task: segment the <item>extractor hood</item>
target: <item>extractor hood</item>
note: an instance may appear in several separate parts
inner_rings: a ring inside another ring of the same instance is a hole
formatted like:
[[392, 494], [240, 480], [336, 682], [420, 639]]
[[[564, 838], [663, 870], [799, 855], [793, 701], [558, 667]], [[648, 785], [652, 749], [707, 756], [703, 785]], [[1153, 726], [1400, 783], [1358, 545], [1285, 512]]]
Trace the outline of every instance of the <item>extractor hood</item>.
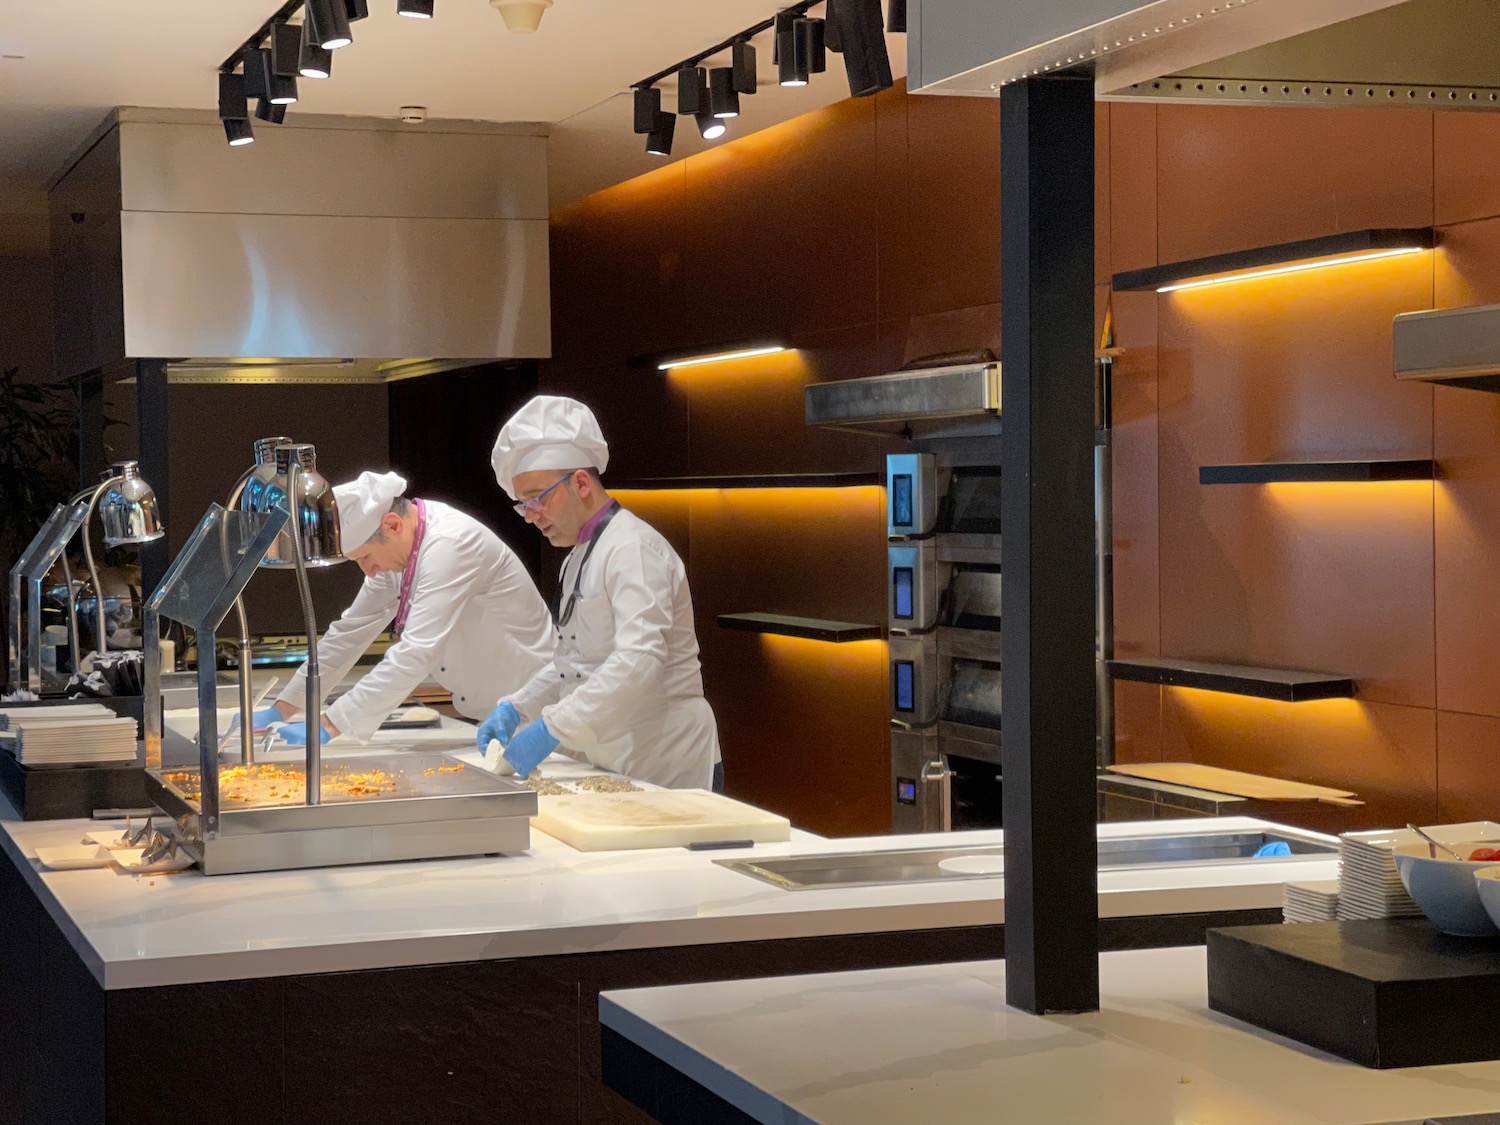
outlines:
[[1399, 380], [1423, 381], [1500, 393], [1500, 304], [1403, 313], [1394, 318], [1392, 334], [1395, 377]]
[[1494, 29], [1500, 25], [1500, 0], [1222, 0], [1206, 5], [1196, 0], [1068, 0], [1030, 5], [985, 3], [980, 0], [910, 0], [909, 85], [913, 91], [990, 96], [1015, 79], [1083, 65], [1092, 66], [1100, 98], [1243, 104], [1500, 108], [1500, 57], [1493, 49]]
[[805, 417], [807, 424], [878, 434], [896, 434], [907, 438], [988, 436], [999, 432], [1001, 400], [1000, 364], [990, 361], [894, 372], [886, 375], [810, 385], [805, 388]]
[[419, 128], [384, 120], [301, 115], [279, 126], [261, 125], [253, 145], [230, 148], [214, 113], [122, 108], [112, 113], [60, 175], [49, 195], [56, 316], [56, 367], [61, 378], [101, 369], [107, 378], [131, 372], [133, 358], [166, 358], [172, 382], [382, 383], [476, 363], [550, 355], [546, 143], [543, 126], [430, 121]]

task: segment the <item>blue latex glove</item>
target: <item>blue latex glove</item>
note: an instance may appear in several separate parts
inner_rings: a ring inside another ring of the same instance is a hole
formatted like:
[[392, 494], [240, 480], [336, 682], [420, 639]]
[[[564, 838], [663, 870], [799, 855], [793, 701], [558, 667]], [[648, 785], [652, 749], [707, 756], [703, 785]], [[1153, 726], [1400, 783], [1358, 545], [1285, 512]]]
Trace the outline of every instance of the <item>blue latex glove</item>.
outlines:
[[1274, 857], [1291, 855], [1291, 849], [1287, 843], [1278, 841], [1264, 845], [1255, 852], [1253, 857]]
[[515, 733], [505, 748], [504, 757], [520, 778], [525, 778], [560, 745], [559, 740], [553, 736], [542, 719], [538, 719]]
[[[305, 720], [286, 723], [278, 729], [278, 736], [281, 741], [293, 746], [305, 746], [307, 742], [307, 724]], [[322, 733], [322, 743], [326, 743], [333, 737], [325, 726]]]
[[508, 745], [521, 723], [521, 718], [517, 710], [510, 701], [502, 701], [478, 727], [477, 745], [480, 750], [486, 750], [491, 740], [498, 739], [502, 745]]
[[[285, 717], [279, 709], [274, 706], [253, 711], [251, 725], [253, 731], [260, 732], [264, 731], [273, 723], [278, 723], [284, 721]], [[238, 731], [240, 725], [240, 717], [238, 712], [232, 717], [228, 732]]]

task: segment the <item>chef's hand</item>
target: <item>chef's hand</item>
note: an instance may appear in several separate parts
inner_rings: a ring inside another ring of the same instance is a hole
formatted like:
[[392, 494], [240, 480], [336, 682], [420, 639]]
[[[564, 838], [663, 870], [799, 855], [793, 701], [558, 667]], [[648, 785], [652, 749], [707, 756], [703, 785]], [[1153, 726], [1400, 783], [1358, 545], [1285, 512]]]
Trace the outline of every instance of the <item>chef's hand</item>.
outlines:
[[560, 745], [559, 740], [553, 736], [543, 720], [539, 719], [514, 733], [504, 751], [504, 758], [514, 769], [517, 775], [524, 779]]
[[513, 704], [507, 700], [498, 704], [492, 712], [478, 727], [477, 744], [479, 749], [484, 750], [492, 739], [496, 739], [503, 745], [508, 744], [521, 723], [521, 717]]
[[[277, 732], [279, 738], [288, 745], [297, 746], [305, 746], [307, 742], [307, 725], [306, 720], [286, 723], [279, 728]], [[321, 742], [325, 743], [336, 737], [336, 733], [329, 731], [326, 724], [323, 729]]]
[[[276, 706], [273, 706], [253, 711], [251, 725], [253, 731], [260, 732], [266, 730], [271, 724], [285, 721], [289, 716]], [[229, 731], [239, 730], [240, 718], [237, 714], [232, 717]]]

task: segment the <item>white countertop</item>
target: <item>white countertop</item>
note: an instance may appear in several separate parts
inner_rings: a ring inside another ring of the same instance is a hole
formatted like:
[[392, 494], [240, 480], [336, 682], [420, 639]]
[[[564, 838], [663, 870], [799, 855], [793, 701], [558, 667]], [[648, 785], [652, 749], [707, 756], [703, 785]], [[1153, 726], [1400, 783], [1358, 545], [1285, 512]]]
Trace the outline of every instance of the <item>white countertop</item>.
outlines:
[[[827, 840], [794, 830], [792, 842], [705, 853], [675, 849], [581, 853], [534, 829], [524, 854], [207, 877], [196, 871], [140, 877], [112, 868], [55, 872], [39, 868], [36, 847], [76, 843], [93, 824], [83, 820], [23, 822], [0, 796], [0, 848], [22, 872], [104, 988], [130, 988], [218, 980], [639, 948], [1003, 923], [1003, 880], [986, 878], [893, 886], [787, 891], [716, 865], [714, 859], [1002, 842], [998, 831]], [[1280, 907], [1282, 881], [1336, 877], [1336, 859], [1309, 857], [1264, 862], [1101, 872], [1100, 915], [1118, 917]], [[1265, 826], [1250, 818], [1146, 822], [1101, 826], [1101, 837]], [[563, 779], [586, 768], [554, 757], [544, 770]], [[477, 764], [477, 753], [455, 755]]]
[[1004, 962], [998, 961], [604, 992], [600, 999], [601, 1021], [765, 1125], [902, 1125], [921, 1121], [955, 1125], [991, 1125], [1002, 1118], [1035, 1125], [1359, 1125], [1374, 1122], [1419, 1122], [1429, 1116], [1500, 1111], [1500, 1062], [1374, 1071], [1263, 1032], [1207, 1009], [1205, 949], [1200, 947], [1101, 954], [1101, 1011], [1084, 1015], [1038, 1018], [1004, 1006]]

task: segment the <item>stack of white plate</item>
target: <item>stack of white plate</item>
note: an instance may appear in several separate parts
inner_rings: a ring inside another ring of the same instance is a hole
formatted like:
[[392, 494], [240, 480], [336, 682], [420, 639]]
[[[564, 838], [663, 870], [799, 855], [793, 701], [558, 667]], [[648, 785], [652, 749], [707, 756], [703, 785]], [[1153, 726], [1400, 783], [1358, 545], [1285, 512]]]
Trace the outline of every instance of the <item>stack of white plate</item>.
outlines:
[[1417, 917], [1422, 913], [1407, 893], [1394, 867], [1392, 849], [1398, 844], [1418, 841], [1418, 836], [1406, 829], [1343, 833], [1340, 838], [1341, 874], [1337, 916], [1339, 920], [1350, 920]]
[[96, 703], [55, 707], [0, 709], [0, 744], [26, 766], [94, 764], [133, 761], [137, 754], [136, 720], [118, 716], [108, 708]]
[[1283, 920], [1288, 923], [1332, 921], [1338, 918], [1339, 881], [1335, 879], [1301, 882], [1290, 882], [1283, 885]]

